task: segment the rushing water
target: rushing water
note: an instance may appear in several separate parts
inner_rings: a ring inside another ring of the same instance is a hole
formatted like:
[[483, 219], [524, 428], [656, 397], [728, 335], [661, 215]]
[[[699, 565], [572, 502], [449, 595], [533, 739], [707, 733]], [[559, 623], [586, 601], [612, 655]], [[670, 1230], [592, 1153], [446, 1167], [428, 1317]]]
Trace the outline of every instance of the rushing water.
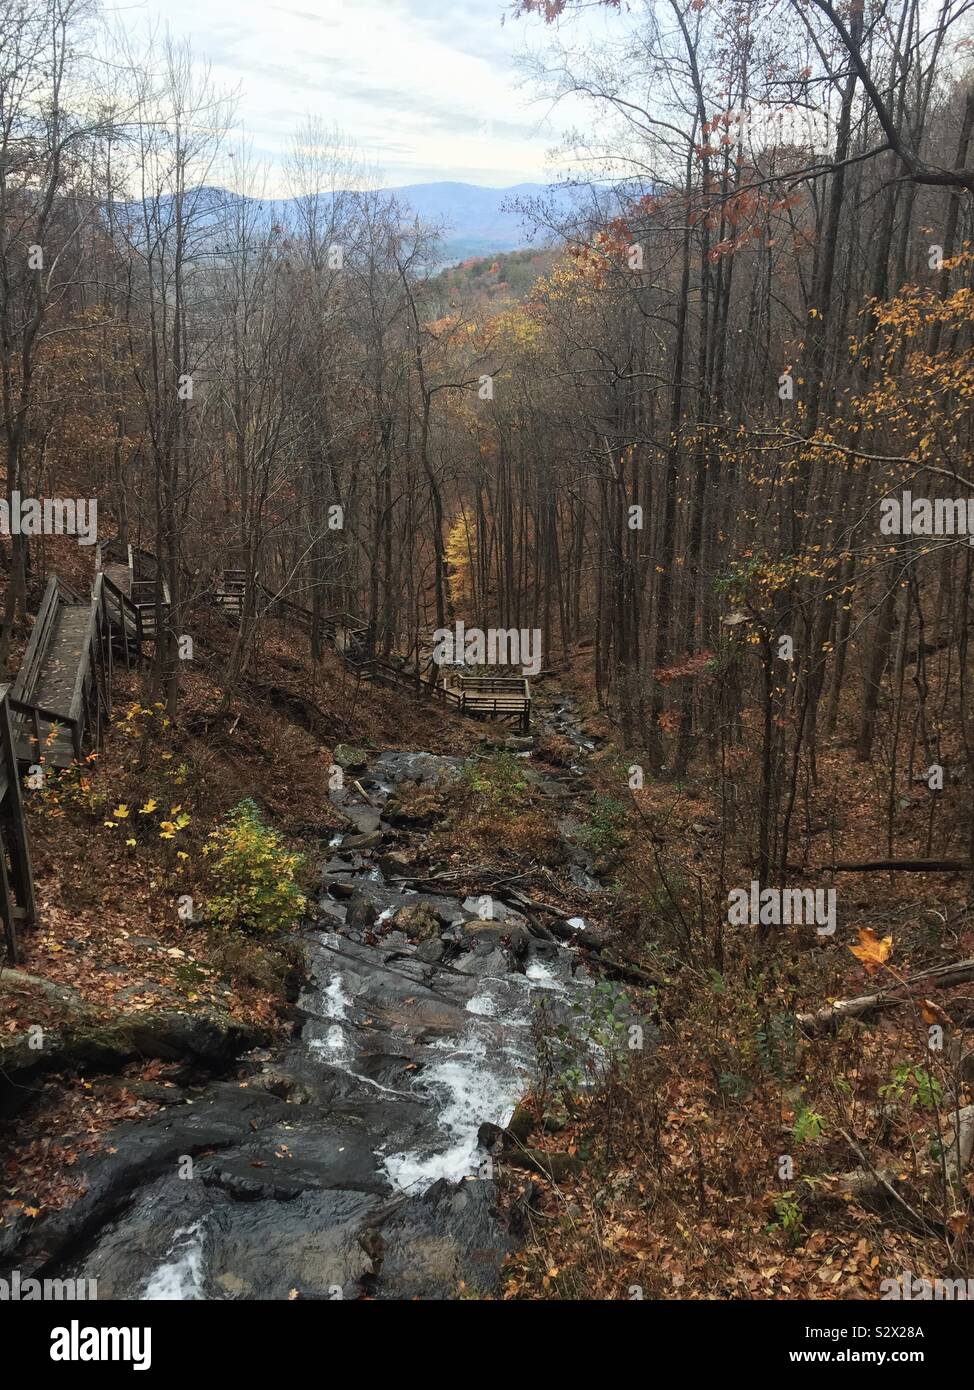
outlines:
[[[92, 1214], [81, 1249], [64, 1268], [98, 1281], [100, 1297], [167, 1299], [394, 1297], [451, 1297], [460, 1281], [470, 1290], [495, 1288], [511, 1237], [498, 1210], [487, 1157], [478, 1137], [484, 1123], [504, 1126], [532, 1080], [535, 1000], [561, 1011], [590, 983], [572, 948], [534, 937], [514, 908], [493, 900], [490, 915], [503, 919], [478, 935], [463, 930], [485, 910], [483, 900], [420, 893], [385, 876], [370, 850], [342, 849], [349, 835], [379, 829], [394, 847], [396, 834], [381, 816], [386, 802], [401, 781], [455, 776], [460, 761], [425, 754], [381, 754], [359, 779], [369, 799], [352, 790], [335, 796], [353, 828], [331, 843], [336, 855], [323, 876], [319, 916], [333, 929], [311, 924], [305, 933], [310, 980], [299, 1002], [303, 1024], [292, 1044], [277, 1055], [254, 1058], [236, 1080], [211, 1084], [182, 1104], [122, 1131], [95, 1172], [87, 1198]], [[421, 903], [436, 915], [437, 931], [412, 942], [393, 920], [398, 909]]]

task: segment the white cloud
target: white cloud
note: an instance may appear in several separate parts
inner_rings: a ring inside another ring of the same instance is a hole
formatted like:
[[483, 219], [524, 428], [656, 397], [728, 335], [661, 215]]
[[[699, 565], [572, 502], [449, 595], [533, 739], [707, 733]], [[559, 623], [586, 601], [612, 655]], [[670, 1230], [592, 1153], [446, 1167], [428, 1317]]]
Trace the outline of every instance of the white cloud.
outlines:
[[[519, 88], [514, 59], [525, 38], [522, 25], [501, 22], [506, 0], [459, 8], [443, 0], [288, 0], [268, 5], [265, 0], [148, 0], [143, 7], [116, 12], [130, 30], [161, 21], [175, 37], [189, 37], [197, 56], [209, 59], [216, 82], [240, 90], [239, 123], [259, 155], [276, 162], [309, 115], [343, 130], [387, 185], [455, 178], [491, 186], [546, 179], [546, 151], [556, 141], [557, 129], [543, 124], [543, 111]], [[279, 171], [273, 175], [268, 193], [283, 192]]]

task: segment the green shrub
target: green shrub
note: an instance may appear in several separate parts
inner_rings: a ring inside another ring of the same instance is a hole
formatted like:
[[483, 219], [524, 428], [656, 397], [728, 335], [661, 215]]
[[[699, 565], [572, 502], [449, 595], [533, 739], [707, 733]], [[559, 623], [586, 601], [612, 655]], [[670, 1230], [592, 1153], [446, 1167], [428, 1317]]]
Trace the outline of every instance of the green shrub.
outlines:
[[617, 854], [626, 842], [627, 809], [624, 803], [615, 798], [597, 794], [593, 799], [588, 823], [583, 832], [582, 838], [587, 848], [599, 858], [610, 858]]
[[481, 810], [494, 813], [501, 817], [515, 817], [527, 804], [528, 783], [520, 760], [508, 752], [498, 752], [478, 762], [467, 763], [463, 770], [463, 781], [467, 789], [477, 801]]
[[288, 851], [278, 834], [263, 823], [255, 803], [247, 797], [231, 809], [224, 823], [209, 835], [203, 853], [212, 856], [211, 877], [216, 890], [207, 902], [206, 915], [209, 921], [224, 928], [235, 927], [256, 932], [273, 932], [288, 928], [306, 904], [296, 877], [303, 865], [303, 856]]

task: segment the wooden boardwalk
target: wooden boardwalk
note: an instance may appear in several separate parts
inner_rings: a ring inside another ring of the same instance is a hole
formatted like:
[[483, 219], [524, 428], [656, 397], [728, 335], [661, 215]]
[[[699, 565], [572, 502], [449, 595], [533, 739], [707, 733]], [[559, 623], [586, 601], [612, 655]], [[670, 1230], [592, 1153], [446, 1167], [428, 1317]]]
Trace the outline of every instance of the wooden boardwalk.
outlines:
[[438, 688], [446, 702], [453, 704], [461, 714], [479, 718], [514, 719], [523, 734], [530, 729], [531, 699], [529, 681], [523, 677], [482, 677], [451, 673], [442, 678]]
[[24, 763], [62, 769], [83, 755], [84, 747], [99, 744], [104, 723], [110, 713], [112, 650], [110, 626], [101, 575], [97, 576], [91, 596], [84, 599], [54, 574], [49, 579], [20, 670], [11, 688], [9, 699], [17, 758]]
[[169, 588], [160, 576], [157, 558], [149, 552], [129, 545], [123, 547], [116, 539], [100, 547], [99, 559], [116, 647], [128, 665], [140, 656], [145, 642], [155, 640], [157, 616], [160, 610], [164, 621], [170, 605]]
[[[439, 672], [430, 658], [424, 662], [394, 651], [387, 657], [373, 655], [374, 642], [368, 621], [346, 611], [321, 616], [321, 628], [347, 667], [361, 682], [386, 685], [416, 694], [424, 691], [466, 717], [512, 721], [524, 734], [530, 729], [531, 697], [528, 679], [514, 676], [487, 677], [458, 675], [454, 671]], [[225, 570], [211, 597], [227, 615], [239, 620], [243, 615], [246, 592], [246, 571], [238, 568]], [[277, 595], [257, 579], [256, 598], [266, 612], [292, 619], [310, 630], [312, 611]]]

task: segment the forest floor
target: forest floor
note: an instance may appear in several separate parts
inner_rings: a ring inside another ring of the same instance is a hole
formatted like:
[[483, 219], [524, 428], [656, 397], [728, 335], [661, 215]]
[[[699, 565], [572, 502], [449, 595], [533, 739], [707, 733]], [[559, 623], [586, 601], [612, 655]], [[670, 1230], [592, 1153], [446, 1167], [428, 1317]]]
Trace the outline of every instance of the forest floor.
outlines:
[[[803, 816], [809, 832], [796, 884], [837, 888], [837, 931], [831, 938], [797, 927], [773, 929], [769, 942], [759, 945], [754, 927], [728, 927], [724, 891], [749, 884], [753, 873], [739, 851], [750, 806], [721, 807], [715, 778], [651, 781], [630, 796], [623, 778], [635, 758], [612, 730], [590, 766], [602, 798], [603, 844], [615, 883], [603, 913], [591, 919], [610, 930], [617, 954], [636, 963], [657, 981], [641, 1047], [620, 1046], [592, 1068], [586, 1085], [554, 1073], [528, 1110], [523, 1143], [584, 1156], [581, 1172], [554, 1183], [514, 1183], [509, 1196], [530, 1213], [533, 1236], [511, 1262], [508, 1298], [811, 1298], [874, 1299], [900, 1276], [954, 1278], [974, 1273], [969, 1216], [974, 1177], [950, 1181], [951, 1130], [958, 1115], [974, 1098], [974, 983], [920, 991], [907, 1004], [815, 1037], [805, 1037], [794, 1019], [840, 998], [869, 994], [935, 964], [974, 958], [974, 927], [961, 874], [845, 873], [833, 876], [816, 866], [888, 858], [888, 789], [877, 763], [858, 765], [850, 748], [831, 747], [819, 761], [819, 788], [809, 790]], [[892, 854], [920, 858], [930, 814], [937, 816], [937, 845], [965, 824], [959, 790], [948, 788], [933, 813], [925, 786], [894, 803]], [[754, 754], [743, 746], [735, 755], [745, 768]], [[585, 685], [573, 682], [584, 711]]]

